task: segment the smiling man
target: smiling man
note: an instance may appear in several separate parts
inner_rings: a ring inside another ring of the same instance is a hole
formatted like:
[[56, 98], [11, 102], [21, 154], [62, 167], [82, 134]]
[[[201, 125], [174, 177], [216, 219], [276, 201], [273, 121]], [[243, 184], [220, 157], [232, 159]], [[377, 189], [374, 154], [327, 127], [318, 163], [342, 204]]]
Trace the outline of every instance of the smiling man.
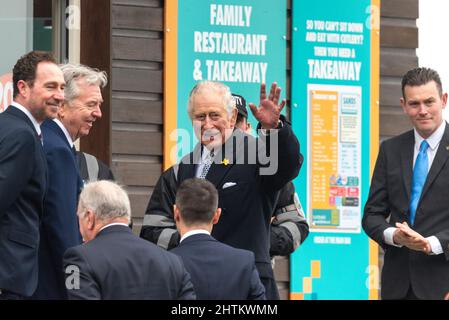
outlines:
[[107, 83], [106, 73], [81, 65], [66, 64], [61, 66], [66, 84], [65, 91], [65, 100], [58, 112], [56, 119], [45, 121], [42, 126], [45, 154], [49, 171], [49, 191], [44, 203], [44, 215], [41, 227], [41, 238], [39, 250], [39, 280], [38, 287], [34, 295], [35, 299], [66, 299], [66, 292], [62, 262], [63, 254], [67, 248], [81, 244], [82, 240], [79, 230], [76, 212], [78, 196], [82, 186], [82, 180], [79, 173], [74, 142], [79, 138], [88, 135], [93, 123], [102, 116], [100, 107], [103, 101], [101, 90]]
[[404, 112], [410, 119], [414, 129], [382, 143], [373, 175], [369, 196], [364, 210], [363, 225], [365, 232], [385, 249], [384, 267], [382, 273], [381, 287], [382, 299], [442, 299], [449, 290], [449, 217], [448, 187], [449, 169], [449, 125], [443, 120], [442, 112], [447, 102], [447, 94], [443, 93], [440, 77], [436, 71], [426, 68], [416, 68], [406, 73], [402, 80], [402, 97], [400, 101]]
[[48, 117], [54, 118], [64, 98], [64, 78], [52, 55], [46, 52], [33, 51], [19, 58], [13, 69], [13, 103], [0, 116], [0, 300], [7, 299], [19, 299], [33, 295], [37, 285], [38, 265], [39, 225], [43, 214], [43, 203], [47, 185], [47, 169], [45, 163], [45, 158], [40, 138], [41, 130], [40, 124]]
[[[212, 231], [212, 236], [219, 241], [236, 248], [245, 249], [253, 252], [260, 278], [266, 290], [266, 299], [280, 299], [271, 266], [269, 251], [269, 233], [271, 218], [281, 187], [297, 176], [301, 165], [301, 158], [298, 141], [289, 125], [280, 114], [286, 100], [280, 100], [281, 89], [274, 82], [267, 95], [265, 83], [261, 85], [259, 107], [250, 104], [251, 111], [264, 131], [261, 134], [262, 138], [255, 138], [235, 128], [237, 113], [235, 101], [228, 86], [218, 82], [204, 81], [197, 84], [190, 93], [187, 111], [192, 121], [195, 133], [199, 141], [193, 152], [184, 157], [178, 165], [172, 167], [161, 176], [152, 194], [144, 219], [141, 236], [167, 249], [177, 246], [180, 238], [175, 226], [173, 210], [177, 188], [182, 181], [195, 177], [208, 180], [218, 189], [219, 205], [222, 209], [221, 218]], [[280, 155], [271, 159], [277, 169], [268, 173], [264, 171], [266, 164], [259, 161], [269, 147], [270, 155]]]

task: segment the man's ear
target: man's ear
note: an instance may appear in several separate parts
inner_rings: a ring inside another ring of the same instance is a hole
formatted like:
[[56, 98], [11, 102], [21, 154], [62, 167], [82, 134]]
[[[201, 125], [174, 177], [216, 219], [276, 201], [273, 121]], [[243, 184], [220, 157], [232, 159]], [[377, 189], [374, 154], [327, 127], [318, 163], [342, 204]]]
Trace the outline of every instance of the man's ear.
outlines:
[[212, 219], [212, 224], [217, 224], [220, 218], [221, 214], [221, 208], [217, 208], [217, 210], [216, 210]]
[[401, 97], [400, 99], [400, 103], [404, 113], [408, 113], [406, 111], [406, 102], [405, 98]]
[[94, 213], [91, 209], [88, 209], [85, 214], [85, 215], [87, 219], [87, 226], [89, 230], [93, 230], [95, 227], [96, 221], [96, 217]]
[[17, 82], [17, 86], [19, 94], [24, 97], [26, 96], [28, 91], [29, 87], [26, 81], [22, 80], [20, 80]]
[[174, 218], [175, 222], [179, 222], [180, 220], [180, 212], [177, 206], [175, 205], [173, 205]]
[[235, 109], [234, 107], [232, 115], [230, 118], [230, 122], [231, 128], [234, 128], [236, 123], [238, 111], [236, 107]]
[[59, 118], [62, 119], [65, 117], [65, 111], [67, 110], [68, 106], [67, 107], [67, 102], [64, 101], [58, 109], [58, 112], [57, 113]]

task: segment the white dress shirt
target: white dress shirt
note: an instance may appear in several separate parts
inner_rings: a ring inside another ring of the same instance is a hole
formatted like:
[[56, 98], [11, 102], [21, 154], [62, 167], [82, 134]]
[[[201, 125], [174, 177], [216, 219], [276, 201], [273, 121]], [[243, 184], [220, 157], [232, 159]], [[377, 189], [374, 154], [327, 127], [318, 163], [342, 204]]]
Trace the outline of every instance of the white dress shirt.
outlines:
[[195, 229], [187, 232], [181, 237], [180, 242], [180, 243], [185, 239], [190, 236], [198, 234], [205, 234], [210, 235], [210, 232], [206, 231], [208, 230], [200, 229]]
[[[428, 171], [430, 170], [441, 140], [443, 136], [445, 129], [446, 122], [442, 120], [442, 124], [438, 128], [429, 138], [425, 139], [419, 135], [415, 128], [414, 130], [415, 142], [414, 151], [413, 166], [415, 163], [416, 159], [419, 152], [420, 146], [423, 140], [427, 140], [430, 148], [427, 148], [428, 164], [429, 164]], [[431, 248], [433, 254], [439, 254], [443, 253], [443, 249], [437, 237], [433, 236], [430, 236], [426, 238], [429, 241]], [[402, 245], [395, 244], [393, 240], [393, 235], [397, 227], [388, 227], [384, 232], [384, 239], [387, 244], [392, 245], [398, 247], [402, 247]]]

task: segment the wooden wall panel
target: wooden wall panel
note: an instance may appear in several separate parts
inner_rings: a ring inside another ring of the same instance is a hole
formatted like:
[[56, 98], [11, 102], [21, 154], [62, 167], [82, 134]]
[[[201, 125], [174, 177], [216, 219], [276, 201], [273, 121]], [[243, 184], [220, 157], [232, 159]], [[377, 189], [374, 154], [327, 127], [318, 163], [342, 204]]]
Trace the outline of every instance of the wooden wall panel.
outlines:
[[113, 5], [112, 10], [112, 27], [119, 29], [135, 29], [146, 30], [163, 31], [163, 8], [159, 8], [139, 6], [132, 6], [128, 5]]
[[416, 26], [398, 25], [391, 24], [390, 22], [384, 24], [381, 20], [381, 24], [380, 45], [383, 47], [406, 48], [410, 48], [413, 49], [418, 47], [418, 30]]
[[152, 70], [132, 68], [121, 68], [115, 67], [112, 71], [114, 75], [112, 82], [112, 89], [114, 90], [140, 92], [162, 92], [162, 70]]
[[[381, 17], [403, 18], [416, 19], [419, 17], [419, 0], [381, 0]], [[427, 1], [423, 0], [421, 1]]]
[[157, 39], [137, 37], [113, 36], [112, 41], [112, 58], [115, 59], [136, 60], [145, 61], [153, 61], [162, 62], [163, 59], [162, 54], [163, 54], [162, 45], [163, 39]]
[[390, 76], [395, 77], [404, 74], [408, 71], [410, 67], [418, 64], [418, 59], [416, 55], [415, 50], [407, 49], [384, 48], [380, 54], [380, 73], [384, 76]]
[[123, 122], [157, 124], [162, 124], [162, 118], [163, 106], [161, 100], [136, 99], [126, 98], [112, 98], [112, 121], [119, 122]]
[[[136, 162], [130, 162], [114, 161], [113, 164], [114, 172], [116, 177], [122, 184], [130, 186], [140, 186], [144, 187], [149, 185], [154, 186], [158, 179], [161, 172], [161, 164], [157, 164]], [[140, 211], [138, 214], [142, 214]]]
[[162, 133], [158, 132], [132, 131], [123, 131], [113, 130], [112, 134], [112, 138], [114, 142], [112, 149], [113, 153], [121, 154], [142, 155], [162, 155]]
[[114, 173], [120, 183], [126, 186], [131, 200], [134, 232], [138, 234], [140, 230], [147, 204], [152, 191], [162, 170], [162, 141], [163, 107], [162, 79], [163, 55], [163, 0], [112, 0], [111, 20], [112, 30], [112, 48], [111, 52], [113, 77], [111, 84], [112, 90], [111, 115], [112, 119], [111, 146]]

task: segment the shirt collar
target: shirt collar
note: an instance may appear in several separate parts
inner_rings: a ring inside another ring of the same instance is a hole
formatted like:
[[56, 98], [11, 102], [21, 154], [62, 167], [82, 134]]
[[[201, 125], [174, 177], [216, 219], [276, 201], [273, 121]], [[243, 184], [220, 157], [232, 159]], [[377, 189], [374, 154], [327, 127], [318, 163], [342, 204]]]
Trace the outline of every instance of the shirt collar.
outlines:
[[17, 108], [27, 115], [27, 116], [30, 120], [35, 128], [36, 131], [38, 135], [41, 135], [41, 130], [40, 125], [28, 109], [27, 109], [22, 105], [15, 101], [14, 101], [10, 104], [13, 106]]
[[65, 135], [68, 142], [71, 147], [75, 146], [74, 145], [74, 143], [68, 131], [65, 127], [63, 123], [58, 119], [53, 119], [53, 120], [61, 129]]
[[181, 242], [187, 238], [187, 237], [198, 234], [205, 234], [210, 235], [210, 232], [206, 231], [208, 230], [200, 229], [195, 229], [187, 232], [181, 237], [180, 242]]
[[438, 146], [443, 136], [445, 129], [446, 122], [443, 120], [441, 124], [437, 129], [429, 138], [425, 139], [419, 135], [419, 134], [415, 128], [414, 130], [415, 142], [415, 146], [420, 147], [422, 141], [425, 140], [427, 141], [431, 150], [434, 151]]
[[130, 226], [124, 223], [117, 222], [115, 223], [111, 223], [104, 226], [99, 230], [99, 232], [107, 228], [112, 226], [119, 225], [127, 227], [128, 227]]

